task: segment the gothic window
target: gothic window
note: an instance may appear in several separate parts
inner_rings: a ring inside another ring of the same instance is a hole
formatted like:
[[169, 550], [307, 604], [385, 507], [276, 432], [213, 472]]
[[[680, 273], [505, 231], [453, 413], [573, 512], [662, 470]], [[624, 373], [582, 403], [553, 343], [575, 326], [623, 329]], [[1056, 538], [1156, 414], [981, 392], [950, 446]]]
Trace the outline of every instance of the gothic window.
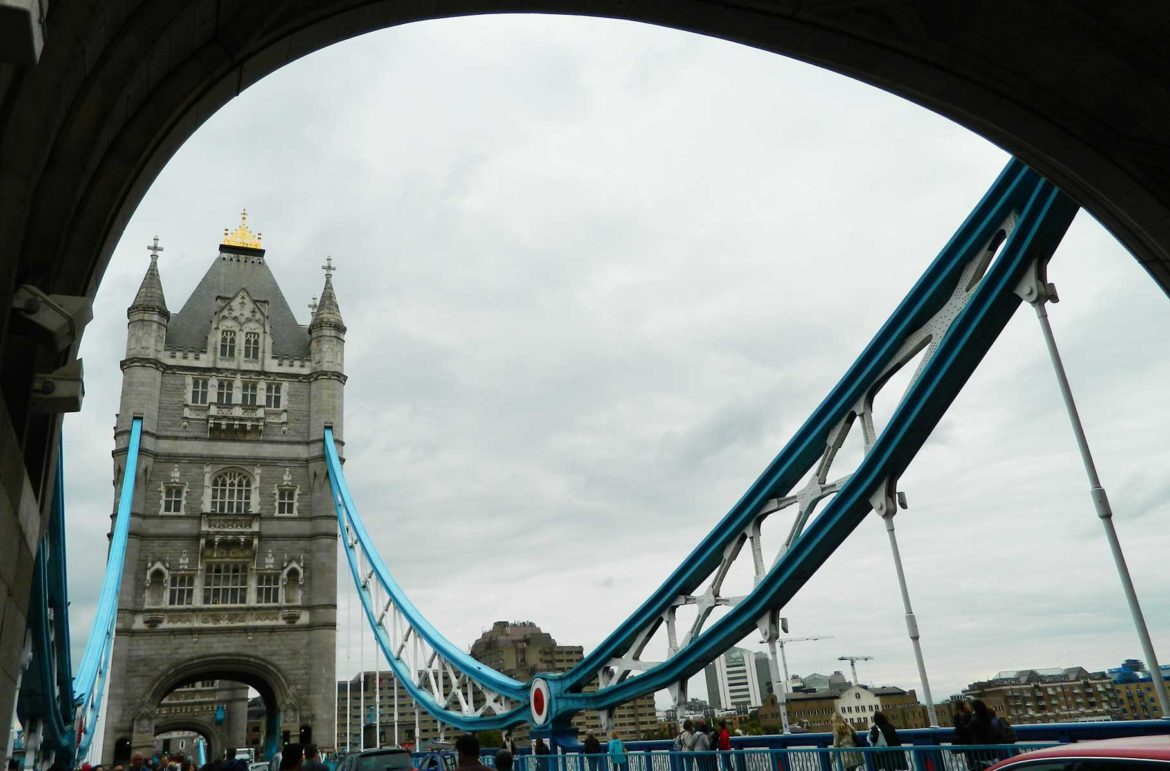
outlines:
[[246, 332], [244, 336], [244, 346], [243, 350], [244, 358], [248, 360], [258, 360], [260, 355], [260, 334], [257, 332]]
[[164, 486], [162, 512], [168, 514], [178, 514], [182, 513], [183, 500], [184, 494], [184, 485], [177, 483], [171, 483]]
[[297, 488], [294, 486], [282, 486], [277, 489], [277, 498], [276, 513], [279, 515], [286, 515], [290, 516], [296, 514], [296, 498]]
[[229, 470], [219, 474], [212, 480], [211, 491], [211, 513], [218, 514], [245, 514], [250, 513], [251, 497], [251, 479], [244, 473], [234, 470]]
[[241, 394], [241, 404], [247, 406], [256, 406], [257, 402], [258, 384], [254, 381], [246, 381], [242, 383]]
[[256, 604], [271, 605], [279, 604], [280, 574], [275, 572], [270, 573], [261, 573], [257, 574], [256, 594]]
[[236, 356], [236, 332], [233, 330], [222, 330], [220, 338], [219, 356], [222, 358], [229, 358], [234, 359]]
[[246, 603], [248, 568], [247, 563], [221, 562], [206, 564], [204, 576], [203, 605], [237, 605]]
[[268, 383], [266, 386], [266, 407], [276, 409], [281, 408], [282, 394], [282, 384], [278, 383]]
[[208, 401], [208, 380], [205, 378], [193, 378], [191, 389], [191, 403], [197, 405], [205, 405]]
[[216, 404], [221, 405], [231, 405], [233, 400], [234, 384], [231, 380], [219, 380], [217, 384]]
[[194, 581], [195, 577], [193, 573], [178, 573], [171, 576], [169, 591], [169, 599], [168, 604], [174, 606], [184, 606], [193, 604], [194, 594]]

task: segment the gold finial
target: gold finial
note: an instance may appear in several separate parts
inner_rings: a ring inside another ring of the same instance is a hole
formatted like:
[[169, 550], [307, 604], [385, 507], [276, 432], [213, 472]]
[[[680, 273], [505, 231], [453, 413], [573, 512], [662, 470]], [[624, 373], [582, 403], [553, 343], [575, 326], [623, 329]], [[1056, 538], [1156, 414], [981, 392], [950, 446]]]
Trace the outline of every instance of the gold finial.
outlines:
[[247, 226], [247, 212], [246, 208], [241, 211], [241, 220], [240, 224], [234, 231], [230, 232], [225, 228], [225, 233], [223, 241], [223, 245], [232, 246], [238, 246], [256, 249], [262, 249], [262, 235], [253, 233]]

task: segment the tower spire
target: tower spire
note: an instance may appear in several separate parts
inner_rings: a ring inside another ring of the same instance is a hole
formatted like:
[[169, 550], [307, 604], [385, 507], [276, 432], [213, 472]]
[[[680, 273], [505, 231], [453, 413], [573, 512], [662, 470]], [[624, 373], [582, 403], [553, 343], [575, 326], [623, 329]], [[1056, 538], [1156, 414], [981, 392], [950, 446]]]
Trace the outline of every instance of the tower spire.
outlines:
[[345, 328], [332, 283], [332, 273], [336, 270], [331, 257], [327, 257], [325, 263], [321, 267], [325, 274], [325, 282], [320, 297], [317, 301], [310, 326], [310, 333], [323, 326], [332, 326], [339, 327], [343, 332]]
[[152, 243], [146, 247], [151, 254], [150, 263], [134, 299], [128, 310], [128, 314], [137, 311], [153, 311], [164, 317], [169, 319], [170, 315], [166, 305], [160, 274], [158, 268], [158, 254], [165, 250], [159, 243], [159, 239], [156, 234]]

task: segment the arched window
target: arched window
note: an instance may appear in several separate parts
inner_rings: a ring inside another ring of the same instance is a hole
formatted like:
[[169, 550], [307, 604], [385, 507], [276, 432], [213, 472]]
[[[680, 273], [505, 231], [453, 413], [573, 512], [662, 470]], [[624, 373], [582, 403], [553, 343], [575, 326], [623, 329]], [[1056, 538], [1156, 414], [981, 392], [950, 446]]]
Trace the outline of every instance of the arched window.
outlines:
[[228, 470], [219, 474], [212, 480], [211, 491], [211, 512], [217, 514], [245, 514], [250, 513], [251, 496], [251, 479], [245, 474], [237, 470]]
[[233, 330], [222, 330], [221, 333], [219, 355], [222, 358], [230, 358], [234, 359], [236, 356], [236, 332]]
[[258, 360], [260, 355], [260, 334], [257, 332], [245, 332], [244, 339], [244, 358], [248, 360]]

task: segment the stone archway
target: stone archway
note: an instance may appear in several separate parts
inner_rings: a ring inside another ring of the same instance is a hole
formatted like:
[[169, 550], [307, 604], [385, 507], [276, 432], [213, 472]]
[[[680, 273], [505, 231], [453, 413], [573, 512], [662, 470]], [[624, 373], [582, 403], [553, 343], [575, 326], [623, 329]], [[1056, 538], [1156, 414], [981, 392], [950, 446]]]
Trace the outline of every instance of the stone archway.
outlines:
[[156, 736], [162, 734], [174, 731], [186, 731], [198, 734], [207, 742], [207, 756], [209, 760], [218, 756], [227, 745], [227, 740], [213, 723], [195, 718], [186, 719], [167, 719], [157, 722], [155, 726]]
[[205, 721], [190, 719], [170, 719], [160, 715], [160, 705], [167, 696], [183, 686], [203, 680], [224, 680], [244, 684], [256, 690], [264, 702], [266, 711], [266, 749], [269, 756], [275, 751], [282, 724], [299, 725], [301, 711], [295, 687], [281, 667], [263, 657], [247, 653], [203, 655], [182, 660], [160, 672], [151, 682], [137, 703], [130, 732], [134, 751], [148, 752], [153, 746], [154, 738], [168, 726], [186, 725], [187, 729], [202, 733], [219, 753], [234, 742], [211, 724], [207, 730], [215, 731], [216, 736], [207, 736], [206, 731], [193, 727], [204, 725]]

